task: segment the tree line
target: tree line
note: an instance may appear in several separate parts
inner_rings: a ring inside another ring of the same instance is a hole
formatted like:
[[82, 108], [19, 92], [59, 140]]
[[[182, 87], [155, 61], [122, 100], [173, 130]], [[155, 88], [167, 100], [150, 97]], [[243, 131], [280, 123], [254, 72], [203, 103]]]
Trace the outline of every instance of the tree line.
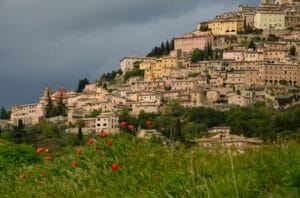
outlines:
[[170, 51], [174, 50], [174, 39], [172, 39], [170, 44], [168, 40], [164, 43], [163, 41], [159, 47], [155, 46], [151, 51], [151, 52], [147, 54], [147, 57], [160, 57], [166, 55], [167, 55], [171, 52]]
[[167, 137], [176, 140], [190, 140], [194, 138], [206, 136], [208, 135], [208, 130], [215, 126], [229, 126], [231, 129], [231, 134], [242, 135], [249, 138], [252, 137], [257, 137], [262, 139], [266, 142], [271, 142], [280, 139], [293, 139], [300, 142], [300, 105], [291, 107], [283, 111], [272, 109], [263, 103], [259, 103], [246, 107], [241, 107], [233, 108], [227, 111], [222, 111], [210, 108], [200, 107], [184, 108], [177, 100], [167, 102], [160, 113], [146, 113], [142, 111], [140, 113], [137, 117], [132, 117], [127, 110], [123, 110], [120, 114], [120, 120], [125, 120], [136, 126], [141, 126], [141, 128], [149, 128], [146, 124], [146, 120], [152, 120], [152, 128], [156, 129], [161, 132]]

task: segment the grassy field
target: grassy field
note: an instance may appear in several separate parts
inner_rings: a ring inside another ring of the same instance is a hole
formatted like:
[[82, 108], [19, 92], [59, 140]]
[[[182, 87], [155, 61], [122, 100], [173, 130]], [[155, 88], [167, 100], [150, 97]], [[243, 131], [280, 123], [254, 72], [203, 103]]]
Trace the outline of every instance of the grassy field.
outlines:
[[[164, 145], [155, 140], [143, 140], [134, 138], [128, 135], [117, 135], [104, 138], [98, 137], [93, 137], [94, 142], [81, 147], [71, 147], [60, 153], [40, 153], [42, 161], [32, 164], [0, 171], [0, 197], [140, 197], [260, 197], [300, 197], [300, 146], [294, 142], [283, 145], [266, 145], [255, 148], [248, 148], [242, 154], [234, 149], [222, 148], [186, 147], [178, 143]], [[112, 164], [118, 164], [118, 170], [112, 170]], [[51, 160], [44, 160], [44, 156], [50, 156]], [[111, 141], [112, 145], [108, 146], [106, 141]], [[76, 166], [72, 166], [72, 162], [77, 162]], [[46, 175], [41, 176], [42, 172]]]

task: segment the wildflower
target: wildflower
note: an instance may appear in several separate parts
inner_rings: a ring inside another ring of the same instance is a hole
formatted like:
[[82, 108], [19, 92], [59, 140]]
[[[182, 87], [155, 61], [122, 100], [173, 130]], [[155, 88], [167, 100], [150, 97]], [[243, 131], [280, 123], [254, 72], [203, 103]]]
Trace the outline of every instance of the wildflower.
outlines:
[[98, 154], [100, 155], [99, 156], [103, 157], [104, 155], [104, 153], [102, 152]]
[[46, 175], [43, 171], [40, 175], [41, 177], [45, 177]]
[[39, 153], [43, 152], [43, 148], [41, 147], [39, 147], [39, 149], [38, 147], [36, 151]]
[[115, 163], [114, 164], [113, 163], [111, 167], [113, 171], [116, 171], [119, 167], [119, 165]]
[[93, 144], [94, 142], [94, 140], [93, 139], [89, 139], [88, 142], [88, 144]]
[[105, 132], [101, 132], [101, 137], [106, 137], [107, 135], [107, 133]]
[[77, 166], [78, 163], [76, 161], [72, 161], [71, 164], [73, 166]]
[[151, 126], [152, 124], [152, 123], [149, 119], [146, 123], [147, 126]]
[[27, 177], [27, 176], [24, 172], [21, 176], [21, 178], [26, 179]]
[[80, 155], [81, 155], [82, 151], [79, 147], [76, 151], [77, 154]]
[[49, 153], [50, 151], [47, 147], [45, 150], [45, 153]]
[[134, 128], [134, 126], [132, 125], [128, 125], [128, 129], [131, 130], [135, 129]]
[[125, 121], [121, 121], [123, 122], [120, 122], [120, 126], [125, 127], [126, 126], [126, 122]]
[[41, 181], [38, 181], [38, 185], [41, 186], [43, 185], [43, 181], [39, 180]]
[[112, 142], [111, 141], [107, 141], [107, 143], [105, 143], [109, 146], [112, 146]]
[[100, 146], [96, 146], [95, 148], [96, 150], [100, 150]]
[[43, 158], [47, 161], [48, 161], [52, 158], [50, 156], [46, 156]]

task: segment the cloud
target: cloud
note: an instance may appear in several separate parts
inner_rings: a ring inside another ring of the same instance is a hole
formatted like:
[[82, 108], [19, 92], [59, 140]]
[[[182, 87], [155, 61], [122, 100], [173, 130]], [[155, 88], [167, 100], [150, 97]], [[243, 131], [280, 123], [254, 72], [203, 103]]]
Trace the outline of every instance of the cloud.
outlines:
[[123, 56], [134, 55], [144, 55], [161, 42], [180, 34], [193, 30], [198, 21], [212, 18], [217, 14], [237, 8], [238, 4], [245, 3], [251, 5], [258, 1], [247, 0], [239, 2], [232, 0], [215, 1], [193, 0], [184, 1], [180, 0], [124, 0], [120, 1], [112, 0], [53, 0], [49, 1], [33, 0], [0, 0], [0, 93], [6, 93], [0, 96], [0, 104], [8, 107], [13, 104], [22, 104], [36, 102], [42, 93], [42, 88], [47, 85], [55, 89], [62, 86], [68, 89], [76, 89], [78, 79], [87, 77], [92, 81], [96, 80], [102, 73], [110, 71], [119, 67], [119, 61]]

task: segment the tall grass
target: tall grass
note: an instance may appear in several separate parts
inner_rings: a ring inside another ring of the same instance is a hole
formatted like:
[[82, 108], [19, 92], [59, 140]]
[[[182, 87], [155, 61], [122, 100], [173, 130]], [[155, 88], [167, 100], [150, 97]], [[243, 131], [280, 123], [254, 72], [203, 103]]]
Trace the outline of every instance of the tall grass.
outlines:
[[[76, 155], [76, 148], [68, 147], [62, 155], [53, 155], [52, 160], [12, 170], [3, 171], [0, 175], [0, 192], [2, 197], [299, 197], [300, 193], [300, 146], [294, 142], [284, 145], [267, 145], [256, 148], [248, 148], [244, 153], [240, 153], [235, 149], [231, 149], [219, 147], [213, 148], [196, 147], [188, 148], [178, 143], [164, 145], [152, 140], [144, 140], [133, 138], [125, 134], [105, 138], [95, 137], [96, 142], [92, 145], [81, 146], [82, 154]], [[120, 168], [116, 171], [111, 170], [111, 163], [118, 163]], [[78, 161], [77, 167], [70, 166], [72, 161]], [[106, 146], [107, 140], [113, 141], [113, 146]], [[29, 176], [25, 179], [20, 178], [23, 172]], [[95, 148], [96, 144], [102, 147], [98, 152]], [[47, 173], [45, 178], [40, 177], [41, 172]], [[106, 153], [103, 157], [99, 156], [100, 152]], [[37, 184], [42, 181], [42, 185]]]

